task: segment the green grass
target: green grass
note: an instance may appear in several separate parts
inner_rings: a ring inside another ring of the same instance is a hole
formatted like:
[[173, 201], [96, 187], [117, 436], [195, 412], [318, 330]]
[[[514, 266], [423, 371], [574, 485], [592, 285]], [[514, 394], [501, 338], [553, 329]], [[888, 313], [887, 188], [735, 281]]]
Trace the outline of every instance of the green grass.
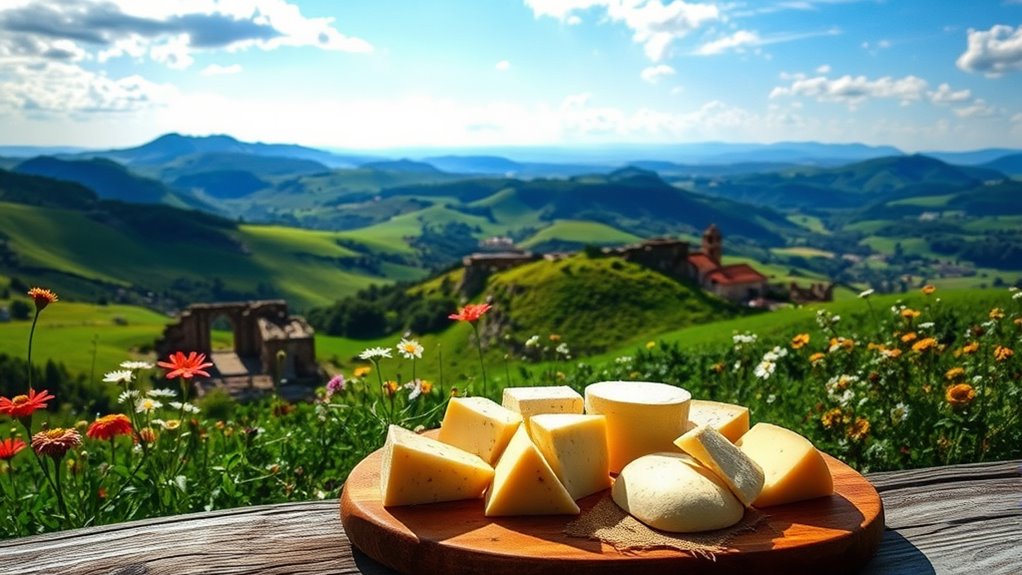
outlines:
[[830, 259], [836, 257], [833, 252], [811, 247], [803, 246], [796, 246], [798, 247], [772, 248], [770, 252], [780, 256], [794, 256], [810, 258], [819, 257]]
[[809, 231], [821, 234], [829, 234], [830, 232], [820, 218], [803, 214], [793, 214], [788, 216], [787, 215], [787, 220], [794, 224], [804, 228]]
[[947, 195], [921, 196], [888, 202], [888, 205], [893, 207], [898, 206], [907, 206], [928, 207], [933, 208], [946, 206], [949, 200], [955, 197], [955, 194], [945, 194]]
[[528, 249], [549, 241], [557, 241], [581, 244], [606, 245], [626, 244], [641, 241], [641, 238], [608, 225], [595, 222], [571, 220], [558, 220], [519, 244], [522, 247]]
[[930, 249], [929, 245], [925, 239], [912, 237], [896, 238], [881, 236], [870, 236], [860, 241], [860, 244], [870, 247], [873, 251], [887, 255], [894, 255], [898, 249], [896, 245], [900, 244], [902, 253], [923, 256], [931, 258], [938, 258], [939, 256]]

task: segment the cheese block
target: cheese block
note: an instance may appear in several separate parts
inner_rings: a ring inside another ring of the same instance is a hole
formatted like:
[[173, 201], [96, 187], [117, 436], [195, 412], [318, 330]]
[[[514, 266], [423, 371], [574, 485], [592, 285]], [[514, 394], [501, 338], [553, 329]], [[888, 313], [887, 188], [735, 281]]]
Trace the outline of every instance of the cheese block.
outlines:
[[524, 426], [520, 426], [497, 464], [492, 484], [486, 493], [485, 516], [579, 514], [579, 508], [531, 440]]
[[630, 462], [616, 479], [612, 489], [612, 498], [616, 504], [645, 524], [664, 531], [688, 533], [727, 528], [739, 522], [743, 517], [745, 508], [717, 476], [688, 455], [676, 452], [661, 452], [640, 457]]
[[714, 428], [732, 442], [736, 442], [743, 434], [749, 430], [750, 424], [749, 409], [743, 406], [713, 401], [693, 399], [690, 404], [688, 419], [690, 423], [697, 425], [707, 425]]
[[676, 445], [718, 475], [728, 486], [737, 498], [746, 506], [751, 506], [753, 501], [759, 496], [764, 484], [764, 471], [760, 466], [713, 427], [700, 425], [684, 434], [675, 441]]
[[676, 450], [673, 441], [685, 432], [687, 425], [690, 393], [683, 389], [662, 383], [623, 381], [607, 381], [591, 384], [585, 388], [585, 411], [590, 414], [603, 414], [606, 418], [611, 472], [620, 472], [627, 463], [643, 455], [656, 452]]
[[499, 405], [490, 399], [482, 397], [450, 398], [438, 436], [439, 441], [453, 445], [478, 456], [491, 465], [495, 464], [522, 421], [522, 416]]
[[476, 455], [431, 438], [420, 435], [395, 425], [390, 425], [385, 444], [382, 450], [381, 475], [381, 493], [383, 506], [407, 505], [476, 498], [481, 496], [494, 476], [493, 468]]
[[604, 416], [576, 414], [540, 414], [532, 417], [529, 423], [532, 440], [573, 499], [578, 499], [610, 487], [609, 464], [606, 421]]
[[764, 470], [765, 480], [762, 491], [753, 503], [757, 508], [788, 503], [833, 494], [833, 481], [828, 466], [820, 453], [809, 440], [794, 432], [785, 428], [765, 423], [758, 423], [735, 444]]
[[503, 389], [502, 402], [503, 407], [519, 413], [526, 421], [534, 415], [548, 413], [570, 413], [579, 414], [583, 413], [584, 405], [582, 396], [569, 386], [541, 386], [539, 387], [512, 387]]

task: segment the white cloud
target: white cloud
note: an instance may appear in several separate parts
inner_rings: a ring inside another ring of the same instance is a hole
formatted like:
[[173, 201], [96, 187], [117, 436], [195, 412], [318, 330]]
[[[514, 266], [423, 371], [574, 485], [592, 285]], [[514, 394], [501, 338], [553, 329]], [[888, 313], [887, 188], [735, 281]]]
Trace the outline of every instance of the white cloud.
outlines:
[[211, 64], [204, 68], [200, 73], [203, 76], [210, 77], [215, 76], [230, 75], [239, 74], [242, 70], [242, 66], [238, 64], [234, 64], [226, 66], [215, 64]]
[[659, 65], [647, 67], [641, 71], [640, 76], [643, 80], [649, 83], [654, 84], [658, 83], [661, 78], [673, 75], [676, 73], [675, 69], [665, 64], [659, 64]]
[[495, 69], [502, 72], [508, 71], [511, 67], [511, 63], [507, 60], [501, 60], [495, 65]]
[[938, 86], [938, 89], [927, 94], [931, 102], [935, 104], [944, 104], [961, 103], [967, 101], [971, 98], [971, 91], [967, 89], [956, 91], [952, 90], [947, 83], [943, 83]]
[[998, 110], [994, 107], [988, 104], [985, 100], [977, 98], [972, 104], [959, 108], [954, 109], [954, 113], [961, 118], [980, 118], [998, 115]]
[[832, 70], [830, 65], [825, 64], [818, 67], [815, 71], [817, 74], [824, 75], [829, 74]]
[[729, 50], [740, 50], [746, 46], [756, 46], [760, 45], [761, 41], [760, 37], [754, 32], [743, 30], [738, 30], [731, 35], [706, 43], [694, 52], [699, 55], [713, 55], [722, 53]]
[[607, 17], [611, 21], [625, 24], [633, 32], [633, 41], [643, 46], [646, 56], [653, 62], [661, 61], [674, 41], [682, 38], [706, 24], [720, 20], [722, 16], [716, 4], [689, 4], [681, 0], [674, 0], [666, 5], [659, 0], [525, 0], [525, 4], [531, 8], [536, 17], [552, 17], [563, 21], [578, 17], [578, 12], [599, 8], [603, 9]]
[[854, 77], [847, 75], [832, 79], [826, 76], [808, 77], [797, 74], [789, 87], [775, 87], [770, 94], [771, 98], [798, 96], [814, 98], [822, 102], [833, 102], [842, 103], [854, 108], [869, 98], [891, 99], [898, 100], [903, 106], [922, 99], [926, 95], [927, 81], [911, 75], [896, 79], [888, 76], [872, 79], [860, 75]]
[[1014, 29], [1008, 25], [994, 25], [987, 31], [968, 29], [968, 45], [966, 51], [955, 61], [958, 68], [968, 72], [981, 72], [990, 77], [998, 77], [1008, 72], [1022, 70], [1022, 24]]

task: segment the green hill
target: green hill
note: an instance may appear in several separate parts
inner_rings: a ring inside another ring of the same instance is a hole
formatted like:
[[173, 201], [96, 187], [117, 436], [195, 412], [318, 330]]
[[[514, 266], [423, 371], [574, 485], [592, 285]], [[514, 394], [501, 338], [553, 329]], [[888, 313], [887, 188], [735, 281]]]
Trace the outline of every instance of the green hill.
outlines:
[[518, 244], [520, 248], [542, 251], [567, 250], [577, 250], [589, 245], [614, 245], [631, 243], [641, 241], [640, 237], [597, 222], [566, 220], [558, 220]]

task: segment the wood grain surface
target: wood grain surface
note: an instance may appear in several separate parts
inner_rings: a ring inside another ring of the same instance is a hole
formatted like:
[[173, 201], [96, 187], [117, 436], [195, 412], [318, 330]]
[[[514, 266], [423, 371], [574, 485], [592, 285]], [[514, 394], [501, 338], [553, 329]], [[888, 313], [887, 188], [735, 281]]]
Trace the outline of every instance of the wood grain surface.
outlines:
[[[352, 548], [339, 520], [336, 499], [278, 505], [259, 506], [155, 519], [0, 541], [0, 573], [7, 575], [43, 574], [98, 575], [286, 574], [331, 575], [394, 575], [393, 571]], [[880, 492], [888, 526], [876, 556], [860, 571], [864, 575], [904, 575], [951, 574], [1018, 575], [1022, 570], [1022, 476], [1019, 471], [1022, 460], [871, 474], [867, 476]], [[817, 566], [805, 573], [826, 572], [826, 566]], [[934, 488], [942, 490], [940, 499], [931, 496]]]
[[[603, 543], [565, 536], [564, 527], [574, 516], [486, 518], [481, 499], [413, 506], [383, 507], [379, 489], [381, 452], [377, 451], [362, 461], [350, 474], [342, 495], [341, 516], [349, 540], [366, 554], [407, 575], [486, 573], [490, 575], [563, 575], [568, 573], [642, 575], [681, 569], [692, 574], [730, 574], [737, 573], [780, 574], [795, 573], [826, 563], [830, 574], [854, 572], [873, 556], [883, 536], [883, 508], [877, 491], [863, 476], [833, 457], [825, 456], [836, 487], [833, 496], [763, 509], [768, 518], [753, 531], [736, 535], [728, 544], [729, 549], [712, 560], [689, 553], [666, 549], [621, 553]], [[605, 495], [601, 493], [578, 501], [583, 513]]]

